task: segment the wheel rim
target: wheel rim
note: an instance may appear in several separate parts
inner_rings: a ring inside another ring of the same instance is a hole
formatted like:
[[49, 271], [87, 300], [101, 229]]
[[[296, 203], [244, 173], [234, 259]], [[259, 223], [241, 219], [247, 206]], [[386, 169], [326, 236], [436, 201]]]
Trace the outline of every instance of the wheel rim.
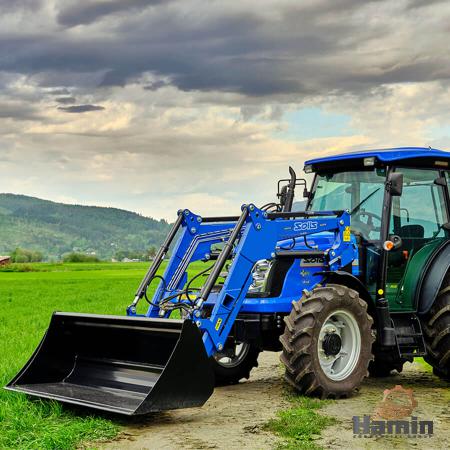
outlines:
[[330, 379], [334, 381], [340, 381], [346, 379], [354, 370], [358, 362], [361, 351], [361, 335], [358, 324], [354, 316], [350, 312], [342, 310], [338, 310], [329, 315], [323, 324], [320, 330], [318, 344], [318, 353], [320, 365], [325, 375]]
[[234, 355], [233, 356], [223, 353], [217, 353], [214, 357], [217, 363], [224, 367], [229, 368], [235, 367], [239, 365], [243, 361], [247, 355], [250, 349], [250, 344], [246, 343], [242, 343], [240, 344], [236, 344], [234, 351]]

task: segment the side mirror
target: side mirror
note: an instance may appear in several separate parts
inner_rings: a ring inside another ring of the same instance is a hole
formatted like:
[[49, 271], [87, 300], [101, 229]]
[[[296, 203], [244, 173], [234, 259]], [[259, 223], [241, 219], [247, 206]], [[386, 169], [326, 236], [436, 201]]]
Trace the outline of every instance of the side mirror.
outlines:
[[297, 178], [296, 174], [294, 170], [290, 165], [288, 171], [289, 169], [290, 179], [290, 183], [293, 187], [294, 186]]
[[[311, 191], [308, 191], [307, 187], [307, 183], [305, 179], [297, 179], [296, 173], [292, 167], [289, 167], [290, 179], [281, 179], [278, 181], [277, 196], [279, 200], [279, 205], [284, 212], [291, 211], [294, 198], [294, 194], [296, 186], [303, 185], [303, 197], [308, 199], [311, 195]], [[283, 187], [281, 183], [287, 183]]]
[[281, 192], [278, 194], [279, 200], [280, 198], [279, 203], [282, 208], [286, 203], [287, 197], [288, 185], [286, 185], [281, 188]]
[[403, 183], [403, 173], [397, 172], [391, 172], [389, 175], [387, 183], [387, 188], [391, 195], [392, 196], [400, 196], [402, 195]]

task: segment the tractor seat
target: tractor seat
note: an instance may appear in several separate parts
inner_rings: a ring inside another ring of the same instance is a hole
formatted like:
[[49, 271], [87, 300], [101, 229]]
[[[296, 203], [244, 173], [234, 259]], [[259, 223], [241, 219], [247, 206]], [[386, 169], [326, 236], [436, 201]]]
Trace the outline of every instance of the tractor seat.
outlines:
[[400, 235], [402, 239], [415, 238], [424, 238], [424, 235], [425, 231], [423, 226], [421, 225], [416, 224], [413, 224], [409, 225], [405, 225], [400, 228]]
[[400, 228], [400, 232], [399, 234], [402, 240], [402, 244], [401, 251], [395, 251], [390, 254], [389, 259], [389, 265], [391, 268], [404, 266], [406, 262], [405, 257], [402, 251], [407, 251], [410, 257], [414, 254], [425, 244], [424, 233], [425, 231], [423, 226], [415, 224], [405, 225]]
[[426, 242], [426, 239], [424, 238], [425, 230], [422, 225], [414, 224], [408, 224], [410, 225], [405, 225], [400, 228], [400, 236], [403, 242], [402, 249], [411, 252], [419, 250]]

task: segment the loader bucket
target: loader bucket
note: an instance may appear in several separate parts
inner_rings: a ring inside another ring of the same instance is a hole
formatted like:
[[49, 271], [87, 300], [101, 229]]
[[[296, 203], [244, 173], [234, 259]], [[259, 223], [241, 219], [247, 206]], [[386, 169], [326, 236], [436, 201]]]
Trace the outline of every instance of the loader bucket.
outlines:
[[66, 313], [53, 313], [49, 328], [40, 344], [26, 365], [5, 388], [9, 390], [22, 392], [34, 396], [127, 415], [139, 415], [157, 411], [203, 405], [213, 392], [214, 376], [202, 340], [201, 333], [192, 321], [140, 318], [131, 317]]

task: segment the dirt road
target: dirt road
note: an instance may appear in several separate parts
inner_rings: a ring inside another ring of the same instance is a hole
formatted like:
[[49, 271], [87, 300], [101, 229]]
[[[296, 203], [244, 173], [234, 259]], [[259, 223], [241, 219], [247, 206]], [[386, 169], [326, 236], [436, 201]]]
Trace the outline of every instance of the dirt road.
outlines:
[[259, 360], [259, 367], [253, 370], [250, 379], [237, 385], [219, 388], [202, 408], [194, 408], [168, 412], [152, 416], [128, 426], [120, 439], [106, 445], [107, 449], [128, 449], [132, 450], [153, 449], [157, 450], [166, 449], [174, 450], [179, 449], [268, 449], [276, 447], [277, 438], [270, 433], [262, 430], [262, 425], [275, 415], [276, 411], [288, 406], [282, 395], [282, 378], [278, 354], [263, 352]]
[[[318, 444], [328, 449], [342, 448], [371, 449], [415, 449], [420, 448], [446, 450], [450, 448], [450, 384], [441, 381], [417, 363], [411, 364], [407, 363], [402, 373], [387, 378], [367, 379], [362, 387], [360, 395], [328, 405], [322, 409], [321, 413], [338, 419], [339, 423], [324, 430], [321, 439]], [[414, 396], [418, 404], [413, 413], [420, 420], [432, 420], [434, 424], [434, 436], [430, 438], [408, 438], [401, 437], [392, 438], [388, 437], [376, 438], [353, 438], [352, 420], [353, 416], [373, 415], [377, 406], [382, 399], [384, 389], [392, 389], [396, 385], [401, 385], [405, 388], [412, 388]]]
[[[323, 414], [337, 418], [338, 424], [325, 429], [317, 444], [330, 449], [348, 448], [365, 449], [416, 449], [420, 447], [431, 449], [450, 449], [450, 385], [440, 381], [418, 364], [407, 364], [402, 374], [382, 379], [369, 379], [365, 381], [360, 394], [348, 399], [330, 403], [321, 410]], [[212, 449], [244, 448], [249, 449], [274, 449], [279, 441], [276, 437], [262, 429], [262, 425], [275, 415], [277, 410], [289, 407], [282, 394], [282, 371], [278, 361], [278, 354], [263, 353], [260, 358], [260, 366], [252, 372], [251, 379], [238, 385], [216, 389], [213, 395], [203, 408], [195, 408], [164, 413], [149, 417], [127, 426], [120, 439], [104, 445], [108, 449]], [[400, 383], [405, 388], [411, 387], [419, 404], [414, 412], [420, 419], [434, 420], [434, 437], [427, 439], [384, 438], [378, 439], [354, 438], [352, 431], [352, 417], [356, 415], [373, 414], [376, 405], [381, 401], [384, 389], [389, 389]]]

